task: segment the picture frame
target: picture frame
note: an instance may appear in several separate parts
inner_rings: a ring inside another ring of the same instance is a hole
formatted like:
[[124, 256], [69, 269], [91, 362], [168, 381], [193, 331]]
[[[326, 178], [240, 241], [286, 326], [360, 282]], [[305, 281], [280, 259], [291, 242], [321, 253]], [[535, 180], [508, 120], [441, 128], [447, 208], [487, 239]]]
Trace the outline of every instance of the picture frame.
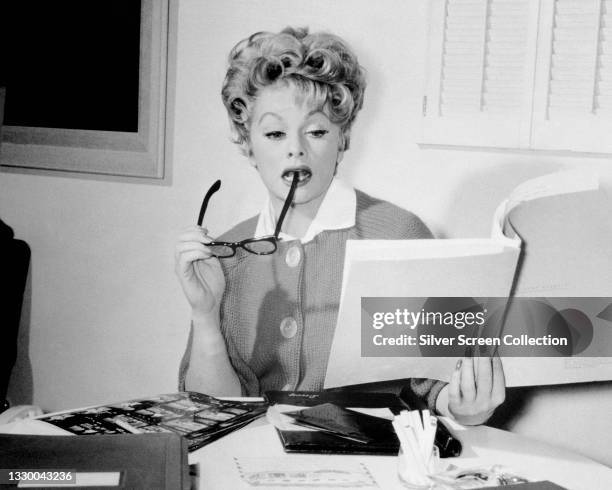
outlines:
[[4, 170], [38, 170], [134, 177], [150, 179], [163, 179], [165, 174], [165, 159], [166, 134], [169, 16], [170, 0], [141, 0], [138, 106], [138, 132], [131, 132], [13, 126], [3, 126], [0, 165]]

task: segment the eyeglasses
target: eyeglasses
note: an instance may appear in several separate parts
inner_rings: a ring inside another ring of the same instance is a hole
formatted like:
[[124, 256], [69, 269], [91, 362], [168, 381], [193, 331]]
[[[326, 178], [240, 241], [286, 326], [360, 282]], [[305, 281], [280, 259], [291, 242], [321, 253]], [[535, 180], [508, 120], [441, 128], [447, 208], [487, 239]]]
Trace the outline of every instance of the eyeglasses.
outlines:
[[[274, 253], [277, 249], [278, 236], [280, 232], [284, 218], [292, 202], [299, 179], [299, 172], [294, 172], [291, 186], [276, 225], [274, 235], [270, 235], [262, 237], [250, 238], [237, 242], [229, 242], [215, 241], [205, 244], [212, 252], [213, 256], [220, 258], [228, 258], [234, 256], [237, 248], [242, 248], [248, 252], [259, 255], [268, 255]], [[202, 225], [203, 220], [210, 198], [221, 188], [221, 181], [217, 180], [208, 190], [203, 200], [198, 218], [198, 226]]]

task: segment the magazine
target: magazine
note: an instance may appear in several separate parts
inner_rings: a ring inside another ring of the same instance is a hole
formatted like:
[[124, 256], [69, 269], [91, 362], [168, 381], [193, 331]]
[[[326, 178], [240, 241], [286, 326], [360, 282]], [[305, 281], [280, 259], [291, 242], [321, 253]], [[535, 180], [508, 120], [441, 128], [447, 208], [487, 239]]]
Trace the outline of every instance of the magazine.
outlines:
[[185, 437], [188, 442], [189, 452], [193, 451], [246, 424], [265, 413], [267, 406], [264, 402], [245, 402], [221, 400], [207, 395], [195, 392], [181, 392], [160, 395], [44, 416], [37, 419], [78, 435], [173, 432]]

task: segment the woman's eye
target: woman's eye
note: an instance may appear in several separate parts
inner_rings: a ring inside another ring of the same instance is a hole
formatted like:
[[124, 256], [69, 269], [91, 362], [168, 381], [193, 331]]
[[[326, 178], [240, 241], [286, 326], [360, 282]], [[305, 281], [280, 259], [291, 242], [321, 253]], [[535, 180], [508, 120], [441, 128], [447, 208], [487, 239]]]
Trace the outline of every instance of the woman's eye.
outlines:
[[329, 131], [324, 129], [320, 129], [322, 130], [315, 130], [309, 131], [309, 134], [314, 137], [316, 138], [320, 138], [326, 135]]
[[269, 139], [275, 140], [280, 139], [284, 136], [284, 132], [280, 131], [271, 131], [265, 133], [265, 137]]

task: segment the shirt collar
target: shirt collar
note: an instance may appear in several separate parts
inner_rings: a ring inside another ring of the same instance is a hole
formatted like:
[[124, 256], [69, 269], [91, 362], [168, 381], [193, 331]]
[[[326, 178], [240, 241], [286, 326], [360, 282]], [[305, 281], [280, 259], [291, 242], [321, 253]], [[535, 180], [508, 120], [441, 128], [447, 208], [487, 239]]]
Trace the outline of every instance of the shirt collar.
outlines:
[[[323, 231], [354, 227], [356, 210], [356, 193], [352, 187], [338, 178], [334, 178], [330, 185], [315, 217], [305, 234], [300, 240], [303, 244], [313, 240], [315, 236]], [[270, 235], [274, 234], [276, 223], [275, 213], [269, 196], [259, 216], [255, 232], [255, 237]], [[288, 241], [298, 239], [281, 231], [279, 238]]]

